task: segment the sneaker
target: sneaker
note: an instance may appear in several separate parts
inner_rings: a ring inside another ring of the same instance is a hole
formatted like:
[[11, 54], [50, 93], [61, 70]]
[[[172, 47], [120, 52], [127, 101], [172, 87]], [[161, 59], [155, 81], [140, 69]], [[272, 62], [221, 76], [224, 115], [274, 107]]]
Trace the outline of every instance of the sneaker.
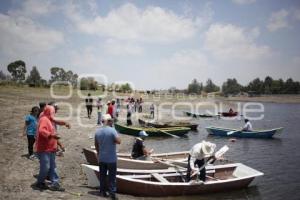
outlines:
[[45, 190], [50, 188], [44, 183], [36, 183], [32, 185], [32, 188], [38, 190]]
[[107, 192], [101, 192], [100, 190], [100, 196], [103, 197], [108, 197], [109, 196]]
[[54, 191], [58, 191], [63, 192], [66, 190], [59, 185], [57, 184], [54, 185], [51, 185], [49, 188], [49, 190]]
[[33, 159], [37, 158], [36, 155], [33, 154], [29, 156], [30, 161], [31, 160], [35, 160]]
[[118, 196], [117, 198], [116, 194], [110, 194], [110, 198], [113, 200], [118, 200]]

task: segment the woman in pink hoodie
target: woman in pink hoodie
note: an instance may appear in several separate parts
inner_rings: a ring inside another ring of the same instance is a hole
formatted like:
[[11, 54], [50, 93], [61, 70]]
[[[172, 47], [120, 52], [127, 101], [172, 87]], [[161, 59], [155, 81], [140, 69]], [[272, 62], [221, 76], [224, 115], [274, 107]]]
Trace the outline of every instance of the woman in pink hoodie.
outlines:
[[48, 187], [45, 183], [45, 179], [49, 173], [51, 184], [49, 188], [50, 190], [59, 191], [65, 191], [59, 184], [59, 179], [56, 170], [56, 164], [55, 159], [57, 148], [57, 141], [59, 137], [56, 133], [53, 123], [55, 111], [54, 107], [47, 105], [44, 110], [42, 115], [40, 117], [37, 132], [36, 151], [38, 155], [40, 164], [40, 168], [38, 177], [37, 182], [35, 185], [38, 189], [48, 189]]

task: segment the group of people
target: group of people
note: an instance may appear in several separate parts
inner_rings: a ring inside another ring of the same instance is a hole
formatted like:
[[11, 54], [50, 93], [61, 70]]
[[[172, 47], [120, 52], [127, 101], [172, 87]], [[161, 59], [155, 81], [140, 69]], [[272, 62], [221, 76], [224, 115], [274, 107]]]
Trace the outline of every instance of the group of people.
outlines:
[[[59, 183], [59, 177], [57, 173], [56, 164], [55, 157], [56, 159], [56, 154], [59, 148], [63, 151], [65, 150], [63, 144], [59, 141], [60, 137], [57, 131], [57, 125], [65, 126], [70, 129], [70, 124], [62, 120], [55, 119], [55, 114], [58, 110], [58, 106], [53, 102], [48, 103], [40, 102], [39, 107], [35, 106], [31, 108], [30, 114], [25, 117], [25, 124], [22, 136], [27, 136], [28, 144], [28, 157], [33, 160], [36, 156], [39, 160], [39, 173], [37, 178], [37, 182], [33, 186], [34, 188], [41, 189], [49, 189], [55, 191], [64, 191], [64, 188], [61, 187]], [[47, 178], [50, 182], [49, 186], [45, 183]]]

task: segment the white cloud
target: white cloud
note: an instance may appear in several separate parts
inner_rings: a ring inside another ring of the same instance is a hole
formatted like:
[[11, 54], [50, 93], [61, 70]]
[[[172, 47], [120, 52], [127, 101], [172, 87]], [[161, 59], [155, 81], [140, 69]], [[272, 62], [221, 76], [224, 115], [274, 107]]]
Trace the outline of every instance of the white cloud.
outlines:
[[232, 2], [233, 2], [240, 5], [251, 4], [256, 2], [256, 0], [232, 0]]
[[295, 19], [300, 20], [300, 9], [296, 9], [294, 12], [294, 15]]
[[205, 34], [204, 44], [204, 48], [214, 55], [217, 58], [231, 60], [231, 59], [252, 60], [256, 60], [266, 56], [270, 54], [270, 48], [267, 46], [259, 46], [254, 42], [253, 38], [259, 36], [259, 30], [255, 28], [251, 31], [249, 35], [247, 35], [245, 30], [239, 27], [229, 24], [225, 25], [221, 24], [212, 24], [208, 30]]
[[0, 48], [2, 53], [9, 55], [30, 55], [49, 51], [53, 49], [64, 42], [64, 37], [62, 33], [42, 26], [37, 24], [29, 18], [23, 17], [12, 16], [0, 14], [0, 30], [1, 34], [0, 41]]
[[136, 44], [134, 44], [124, 41], [120, 40], [108, 39], [104, 44], [104, 48], [105, 52], [106, 52], [113, 55], [139, 55], [143, 54], [143, 50], [144, 51], [142, 47]]
[[55, 11], [58, 9], [53, 2], [54, 1], [48, 0], [42, 0], [44, 1], [38, 0], [24, 0], [26, 1], [22, 1], [21, 8], [17, 10], [13, 10], [9, 11], [9, 15], [14, 16], [25, 16], [30, 17], [41, 16], [46, 15]]
[[269, 22], [267, 26], [268, 29], [273, 32], [274, 31], [276, 31], [280, 29], [285, 28], [289, 26], [289, 24], [287, 20], [289, 13], [287, 10], [283, 9], [280, 10], [272, 13], [269, 19]]
[[195, 18], [189, 18], [177, 15], [173, 12], [159, 7], [150, 6], [143, 10], [130, 3], [126, 3], [120, 7], [112, 10], [105, 16], [98, 16], [89, 19], [78, 12], [78, 6], [72, 4], [66, 7], [66, 15], [69, 17], [80, 31], [89, 34], [107, 37], [122, 40], [144, 41], [149, 42], [174, 42], [190, 38], [194, 36], [200, 26], [204, 24], [205, 19]]

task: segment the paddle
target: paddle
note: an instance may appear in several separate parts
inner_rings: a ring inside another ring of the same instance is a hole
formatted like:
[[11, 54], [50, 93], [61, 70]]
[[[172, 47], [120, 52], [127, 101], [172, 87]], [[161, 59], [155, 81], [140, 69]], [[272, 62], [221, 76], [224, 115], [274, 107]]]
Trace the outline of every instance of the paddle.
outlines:
[[231, 131], [227, 132], [227, 135], [231, 135], [240, 131], [241, 130], [233, 130], [235, 131]]
[[148, 126], [156, 130], [157, 131], [161, 132], [167, 135], [171, 136], [175, 138], [180, 138], [180, 137], [167, 132], [160, 129], [158, 129], [152, 126]]
[[[225, 145], [214, 154], [214, 157], [217, 159], [221, 158], [221, 156], [225, 154], [229, 149], [230, 148], [226, 145]], [[202, 169], [206, 167], [210, 162], [214, 160], [215, 159], [209, 159], [204, 165], [196, 170], [191, 176], [192, 177], [199, 173]]]

